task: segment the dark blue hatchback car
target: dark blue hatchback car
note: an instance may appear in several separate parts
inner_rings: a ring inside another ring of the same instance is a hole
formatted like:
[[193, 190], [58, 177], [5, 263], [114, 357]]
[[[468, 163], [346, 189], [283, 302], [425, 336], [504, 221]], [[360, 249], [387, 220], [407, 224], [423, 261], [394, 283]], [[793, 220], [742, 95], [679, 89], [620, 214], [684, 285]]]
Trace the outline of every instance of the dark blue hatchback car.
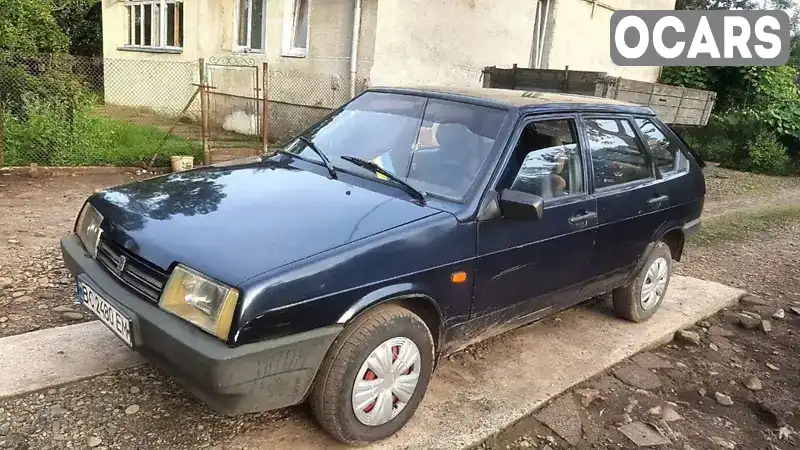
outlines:
[[281, 408], [308, 400], [321, 426], [341, 441], [353, 444], [377, 440], [395, 433], [410, 419], [425, 394], [437, 358], [503, 331], [541, 318], [610, 290], [617, 314], [637, 322], [651, 317], [665, 299], [673, 262], [681, 257], [686, 236], [698, 228], [706, 189], [700, 166], [681, 140], [648, 109], [598, 98], [505, 90], [369, 89], [269, 156], [171, 174], [98, 192], [88, 199], [76, 221], [75, 234], [62, 239], [63, 257], [78, 283], [78, 299], [130, 346], [177, 379], [216, 410], [231, 414]]

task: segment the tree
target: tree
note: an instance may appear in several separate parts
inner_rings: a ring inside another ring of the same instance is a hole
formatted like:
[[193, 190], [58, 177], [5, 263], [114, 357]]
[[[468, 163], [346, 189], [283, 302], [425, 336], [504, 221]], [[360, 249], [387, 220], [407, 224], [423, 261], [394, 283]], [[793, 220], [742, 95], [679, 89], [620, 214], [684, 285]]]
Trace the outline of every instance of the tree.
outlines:
[[756, 3], [751, 0], [676, 0], [675, 10], [722, 10], [741, 9], [746, 10], [755, 9]]
[[0, 52], [6, 52], [22, 56], [31, 56], [43, 53], [54, 53], [64, 51], [68, 48], [69, 41], [67, 36], [60, 28], [52, 13], [53, 5], [52, 0], [0, 0]]
[[61, 29], [69, 37], [69, 54], [84, 56], [95, 56], [102, 55], [102, 31], [101, 4], [100, 0], [59, 0], [60, 4], [54, 8], [52, 13]]
[[800, 70], [800, 35], [795, 35], [792, 39], [790, 54], [790, 58], [787, 64]]

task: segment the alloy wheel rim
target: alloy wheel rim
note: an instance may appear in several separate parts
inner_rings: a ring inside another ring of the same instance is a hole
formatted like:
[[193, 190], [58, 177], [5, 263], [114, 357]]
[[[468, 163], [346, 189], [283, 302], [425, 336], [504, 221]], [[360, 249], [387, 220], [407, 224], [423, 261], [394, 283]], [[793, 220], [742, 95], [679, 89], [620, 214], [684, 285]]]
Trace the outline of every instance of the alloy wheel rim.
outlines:
[[669, 273], [669, 268], [668, 263], [665, 258], [660, 257], [653, 261], [651, 265], [648, 269], [643, 282], [641, 292], [640, 303], [643, 310], [647, 311], [653, 308], [659, 303], [665, 292]]
[[418, 348], [414, 342], [404, 337], [395, 337], [384, 342], [374, 349], [366, 359], [357, 373], [352, 392], [352, 405], [356, 418], [363, 424], [369, 426], [379, 426], [388, 422], [398, 415], [410, 401], [418, 384], [421, 365], [421, 356]]

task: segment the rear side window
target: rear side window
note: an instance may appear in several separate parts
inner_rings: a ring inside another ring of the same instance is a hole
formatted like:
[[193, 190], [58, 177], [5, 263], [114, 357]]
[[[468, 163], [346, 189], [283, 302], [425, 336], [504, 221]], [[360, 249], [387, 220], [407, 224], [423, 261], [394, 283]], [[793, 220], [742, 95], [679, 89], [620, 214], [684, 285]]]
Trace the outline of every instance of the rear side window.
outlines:
[[680, 152], [677, 145], [661, 132], [651, 120], [638, 118], [636, 122], [645, 138], [656, 165], [662, 176], [668, 175], [679, 170], [680, 162]]
[[630, 122], [626, 119], [616, 118], [612, 119], [585, 119], [585, 128], [593, 163], [594, 187], [598, 189], [619, 185], [652, 177], [652, 173], [646, 156], [639, 147], [637, 138]]

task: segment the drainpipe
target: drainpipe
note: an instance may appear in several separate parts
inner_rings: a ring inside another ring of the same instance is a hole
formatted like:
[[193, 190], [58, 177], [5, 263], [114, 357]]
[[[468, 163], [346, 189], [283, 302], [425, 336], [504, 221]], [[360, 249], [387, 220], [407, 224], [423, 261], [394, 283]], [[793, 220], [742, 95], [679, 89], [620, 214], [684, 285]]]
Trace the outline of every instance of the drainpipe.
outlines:
[[358, 50], [360, 34], [361, 10], [361, 0], [355, 0], [354, 14], [353, 18], [354, 22], [353, 26], [352, 45], [350, 59], [350, 96], [351, 98], [355, 97], [356, 91], [356, 76], [358, 64]]
[[549, 16], [550, 5], [553, 0], [546, 0], [546, 2], [543, 16], [542, 17], [542, 27], [541, 40], [539, 44], [539, 49], [537, 57], [537, 68], [541, 68], [542, 62], [542, 58], [545, 45], [546, 36], [547, 28], [547, 24]]
[[534, 27], [533, 39], [532, 42], [530, 56], [529, 67], [536, 69], [538, 69], [537, 63], [538, 59], [540, 37], [541, 31], [539, 24], [539, 20], [541, 12], [541, 0], [537, 0], [535, 8]]

